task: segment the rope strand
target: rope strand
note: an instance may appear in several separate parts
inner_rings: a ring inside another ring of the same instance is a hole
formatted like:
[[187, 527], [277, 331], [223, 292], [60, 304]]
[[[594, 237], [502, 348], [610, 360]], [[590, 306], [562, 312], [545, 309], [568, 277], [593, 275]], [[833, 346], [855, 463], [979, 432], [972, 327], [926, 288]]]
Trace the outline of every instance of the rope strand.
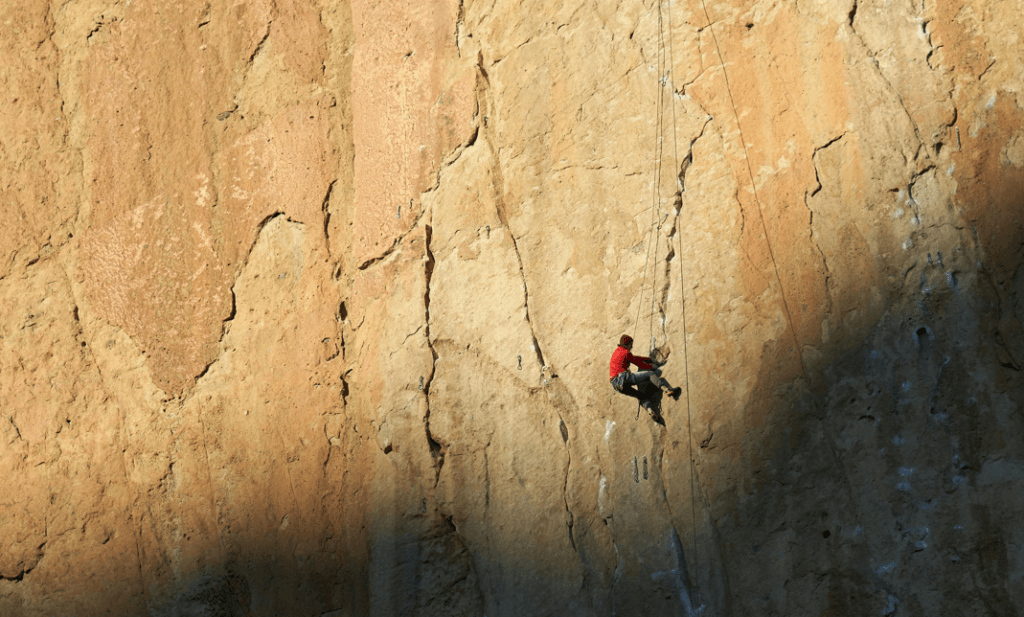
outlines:
[[[660, 76], [663, 71], [663, 50], [661, 10], [660, 0], [658, 10], [659, 21], [657, 61], [658, 65], [658, 81], [655, 118], [656, 120], [653, 157], [654, 165], [652, 195], [650, 234], [654, 235], [655, 223], [660, 216], [660, 185], [662, 169], [662, 154], [663, 112], [663, 90]], [[655, 300], [656, 280], [657, 276], [656, 269], [650, 266], [652, 244], [656, 245], [654, 259], [657, 260], [657, 248], [656, 239], [649, 236], [637, 313], [634, 325], [633, 338], [635, 339], [643, 303], [643, 295], [646, 284], [648, 267], [651, 267], [653, 273], [652, 294], [651, 332], [653, 336], [653, 305]]]
[[[683, 268], [682, 235], [680, 220], [682, 212], [685, 208], [685, 188], [682, 178], [677, 176], [677, 189], [679, 193], [679, 207], [676, 213], [676, 229], [679, 265], [681, 310], [683, 342], [688, 441], [691, 493], [692, 558], [695, 566], [699, 566], [699, 556], [697, 550], [697, 530], [695, 510], [695, 462], [693, 454], [693, 436], [690, 395], [686, 309], [686, 288]], [[673, 101], [672, 107], [673, 139], [673, 159], [676, 173], [682, 175], [679, 163], [676, 106]], [[669, 52], [670, 72], [674, 69], [674, 51], [672, 29], [671, 0], [668, 0], [669, 44]], [[699, 577], [699, 567], [694, 567], [694, 587], [700, 590]], [[670, 73], [673, 97], [675, 95], [674, 74]]]
[[[649, 333], [651, 349], [649, 353], [654, 354], [654, 315], [657, 298], [657, 268], [651, 264], [651, 248], [654, 247], [654, 259], [656, 264], [660, 241], [660, 190], [663, 163], [664, 99], [663, 75], [666, 61], [664, 52], [663, 23], [660, 0], [658, 6], [657, 66], [656, 109], [655, 116], [656, 120], [653, 157], [654, 163], [650, 232], [636, 317], [634, 323], [633, 338], [635, 338], [643, 303], [643, 295], [646, 285], [648, 266], [652, 272], [652, 288], [651, 311], [649, 315]], [[641, 404], [638, 400], [636, 420], [640, 417]]]
[[802, 374], [807, 375], [802, 356], [801, 348], [784, 289], [774, 253], [772, 248], [755, 182], [738, 112], [725, 65], [723, 56], [706, 5], [705, 0], [701, 0], [702, 7], [715, 44], [716, 50], [725, 80], [731, 106], [735, 116], [740, 139], [755, 201], [765, 237], [766, 244], [779, 287], [779, 292], [794, 341], [794, 348], [801, 367]]
[[[666, 61], [665, 54], [663, 18], [661, 0], [657, 0], [658, 4], [658, 96], [657, 131], [656, 135], [657, 153], [657, 171], [654, 181], [654, 204], [652, 208], [653, 217], [651, 232], [654, 236], [654, 265], [652, 265], [652, 287], [651, 310], [649, 317], [650, 356], [655, 353], [654, 320], [655, 309], [657, 300], [657, 264], [660, 242], [661, 218], [660, 214], [664, 143], [664, 101], [665, 69]], [[656, 229], [653, 221], [657, 222]]]

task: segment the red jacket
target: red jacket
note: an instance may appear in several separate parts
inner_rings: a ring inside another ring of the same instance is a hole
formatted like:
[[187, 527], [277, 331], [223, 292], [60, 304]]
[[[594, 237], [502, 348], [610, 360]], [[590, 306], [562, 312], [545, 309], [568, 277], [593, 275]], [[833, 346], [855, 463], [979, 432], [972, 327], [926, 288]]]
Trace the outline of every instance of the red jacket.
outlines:
[[629, 369], [629, 364], [631, 363], [637, 366], [641, 370], [649, 370], [653, 368], [650, 358], [646, 357], [635, 356], [626, 348], [622, 346], [618, 346], [612, 354], [610, 364], [610, 379], [614, 378], [618, 374]]

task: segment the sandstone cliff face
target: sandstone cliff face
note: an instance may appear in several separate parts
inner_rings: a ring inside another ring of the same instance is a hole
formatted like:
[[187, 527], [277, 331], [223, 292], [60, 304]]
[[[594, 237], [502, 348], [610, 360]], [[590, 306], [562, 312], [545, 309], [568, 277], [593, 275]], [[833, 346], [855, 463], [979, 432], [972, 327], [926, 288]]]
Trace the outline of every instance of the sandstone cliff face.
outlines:
[[[256, 0], [232, 3], [13, 0], [3, 14], [0, 125], [0, 400], [5, 488], [0, 505], [0, 615], [689, 615], [1014, 614], [1024, 611], [1024, 464], [1021, 368], [1024, 364], [1024, 74], [1021, 0], [756, 2], [509, 3]], [[662, 401], [663, 427], [607, 385], [607, 359], [623, 331], [669, 355], [665, 375], [686, 394]]]

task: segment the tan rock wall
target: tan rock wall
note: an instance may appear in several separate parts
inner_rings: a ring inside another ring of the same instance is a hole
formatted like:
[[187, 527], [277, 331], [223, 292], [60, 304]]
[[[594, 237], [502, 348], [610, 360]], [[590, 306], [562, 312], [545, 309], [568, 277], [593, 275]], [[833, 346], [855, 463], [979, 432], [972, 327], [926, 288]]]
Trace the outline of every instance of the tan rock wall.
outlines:
[[[101, 615], [1012, 614], [1022, 611], [1021, 446], [1024, 142], [1021, 1], [672, 2], [560, 3], [262, 1], [200, 4], [149, 0], [40, 3], [16, 0], [2, 17], [0, 136], [0, 407], [6, 487], [0, 509], [0, 613]], [[662, 427], [607, 384], [606, 361], [623, 331], [669, 355], [664, 376], [686, 390], [679, 402], [664, 397]]]

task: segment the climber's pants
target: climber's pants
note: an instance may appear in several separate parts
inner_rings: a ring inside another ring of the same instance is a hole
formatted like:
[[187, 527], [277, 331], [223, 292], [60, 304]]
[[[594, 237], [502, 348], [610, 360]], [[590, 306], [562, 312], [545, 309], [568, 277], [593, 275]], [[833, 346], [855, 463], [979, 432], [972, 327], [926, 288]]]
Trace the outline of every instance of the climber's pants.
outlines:
[[653, 370], [637, 371], [639, 372], [629, 374], [626, 381], [633, 385], [640, 385], [649, 380], [653, 384], [659, 387], [664, 384], [667, 388], [667, 384], [661, 377], [661, 369], [654, 369]]
[[625, 371], [612, 379], [612, 385], [615, 390], [628, 396], [642, 400], [645, 398], [635, 386], [644, 385], [648, 382], [657, 387], [665, 386], [670, 387], [662, 377], [660, 368], [633, 373]]

